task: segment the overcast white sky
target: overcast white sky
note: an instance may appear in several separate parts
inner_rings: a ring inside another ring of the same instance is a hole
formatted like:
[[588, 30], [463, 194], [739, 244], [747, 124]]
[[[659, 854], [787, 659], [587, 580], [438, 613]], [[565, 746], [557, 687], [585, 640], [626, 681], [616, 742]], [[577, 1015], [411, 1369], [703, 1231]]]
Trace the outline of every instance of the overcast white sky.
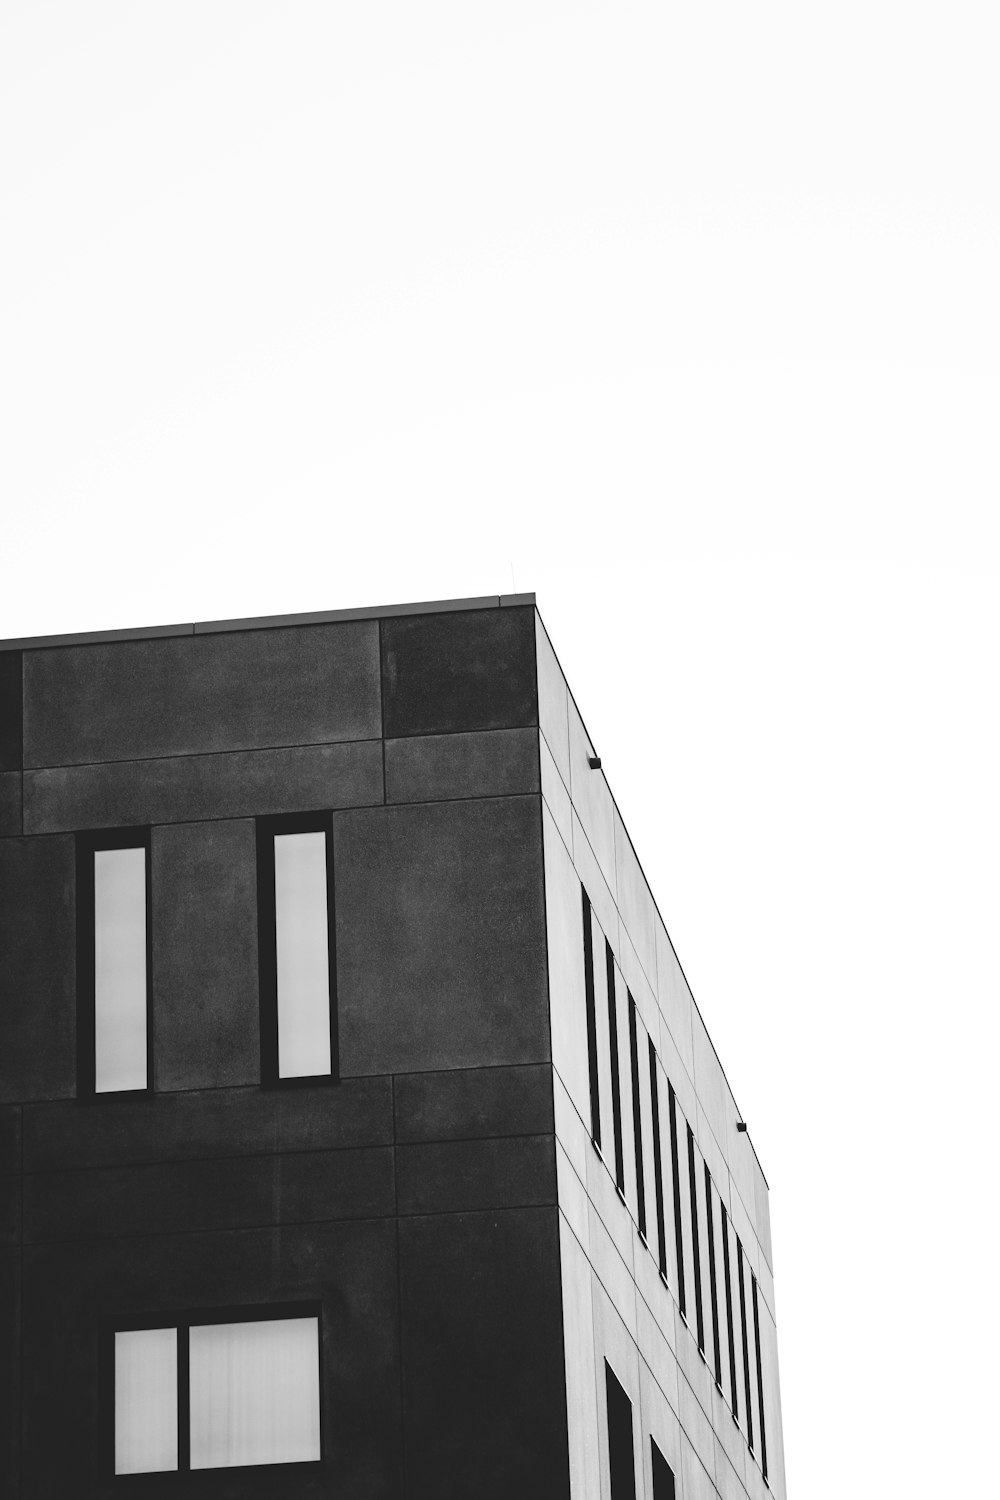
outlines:
[[708, 3], [238, 0], [6, 0], [0, 14], [0, 637], [533, 589], [771, 1181], [788, 1471], [793, 1497], [982, 1495], [995, 1483], [997, 1301], [995, 1149], [1000, 818], [998, 697], [1000, 205], [997, 7], [985, 2]]

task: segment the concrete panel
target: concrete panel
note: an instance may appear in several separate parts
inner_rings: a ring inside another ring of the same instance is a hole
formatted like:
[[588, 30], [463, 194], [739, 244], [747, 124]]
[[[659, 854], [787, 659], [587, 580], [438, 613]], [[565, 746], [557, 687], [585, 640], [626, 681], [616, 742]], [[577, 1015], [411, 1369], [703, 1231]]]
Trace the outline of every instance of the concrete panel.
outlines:
[[386, 737], [519, 727], [538, 723], [535, 670], [534, 609], [524, 607], [490, 611], [393, 618], [382, 623], [384, 721]]
[[76, 997], [75, 992], [75, 840], [67, 837], [0, 840], [0, 1002], [3, 1024], [3, 1044], [0, 1048], [0, 1102], [73, 1097], [75, 1090]]
[[588, 1124], [582, 1118], [557, 1074], [553, 1078], [553, 1100], [555, 1120], [555, 1132], [581, 1182], [586, 1182], [589, 1159], [593, 1151]]
[[537, 796], [409, 806], [334, 814], [341, 1067], [344, 1076], [548, 1061], [549, 1051], [541, 849], [541, 803]]
[[694, 1078], [694, 1049], [692, 1023], [693, 1003], [689, 988], [663, 924], [657, 919], [655, 928], [657, 971], [656, 982], [657, 994], [662, 1014], [689, 1076]]
[[22, 831], [22, 774], [16, 771], [0, 772], [0, 837], [19, 836]]
[[614, 842], [618, 905], [622, 923], [635, 949], [647, 980], [653, 985], [656, 980], [656, 962], [655, 935], [656, 913], [652, 897], [630, 840], [616, 807], [614, 813]]
[[551, 1133], [553, 1129], [552, 1076], [550, 1066], [544, 1065], [464, 1070], [399, 1075], [394, 1079], [396, 1140], [403, 1142], [458, 1140]]
[[74, 1101], [35, 1105], [25, 1108], [24, 1155], [25, 1171], [115, 1166], [154, 1162], [382, 1145], [393, 1143], [391, 1078], [350, 1079], [335, 1089], [322, 1085], [263, 1091], [257, 1088], [162, 1093], [138, 1099], [105, 1098], [83, 1110]]
[[[398, 1342], [397, 1262], [392, 1222], [371, 1220], [219, 1234], [191, 1234], [144, 1238], [140, 1255], [131, 1241], [36, 1247], [25, 1251], [24, 1328], [25, 1445], [22, 1500], [72, 1496], [77, 1500], [136, 1500], [150, 1491], [148, 1476], [105, 1482], [97, 1473], [98, 1406], [97, 1329], [101, 1315], [174, 1307], [220, 1307], [318, 1300], [322, 1303], [323, 1421], [325, 1460], [320, 1469], [280, 1471], [281, 1500], [314, 1500], [334, 1494], [377, 1500], [399, 1494], [401, 1465]], [[213, 1500], [264, 1500], [276, 1494], [274, 1470], [221, 1470], [197, 1475], [197, 1490]]]
[[617, 894], [614, 830], [615, 808], [603, 770], [591, 769], [589, 759], [597, 753], [571, 700], [569, 707], [571, 770], [570, 790], [574, 808], [609, 888], [613, 894]]
[[12, 1106], [0, 1107], [0, 1174], [14, 1173], [19, 1171], [21, 1167], [22, 1110]]
[[565, 1220], [560, 1216], [560, 1245], [568, 1436], [572, 1500], [602, 1500], [599, 1442], [601, 1416], [599, 1406], [594, 1341], [592, 1287], [592, 1272], [584, 1251]]
[[567, 787], [558, 771], [544, 737], [538, 736], [541, 792], [546, 805], [555, 822], [561, 837], [568, 851], [572, 851], [572, 805]]
[[531, 728], [409, 737], [385, 742], [386, 802], [400, 803], [533, 793], [539, 791], [538, 732]]
[[543, 829], [548, 980], [551, 1033], [552, 1062], [582, 1119], [590, 1121], [590, 1089], [583, 945], [583, 912], [581, 882], [547, 809], [543, 809]]
[[25, 778], [25, 822], [29, 833], [242, 817], [380, 804], [383, 800], [381, 743], [376, 740], [332, 745], [116, 762], [29, 772]]
[[765, 1303], [759, 1299], [762, 1365], [764, 1380], [764, 1406], [766, 1425], [769, 1485], [774, 1495], [784, 1500], [786, 1486], [778, 1363], [777, 1338], [774, 1320]]
[[403, 1220], [399, 1226], [407, 1500], [505, 1500], [569, 1500], [569, 1481], [558, 1218], [556, 1209], [523, 1209], [491, 1213], [437, 1215]]
[[22, 653], [18, 651], [0, 651], [0, 771], [19, 770], [22, 764]]
[[700, 1013], [695, 1006], [692, 1012], [692, 1029], [694, 1053], [694, 1080], [700, 1106], [705, 1113], [715, 1137], [728, 1155], [736, 1144], [736, 1122], [739, 1117], [723, 1070]]
[[20, 1249], [0, 1249], [0, 1493], [14, 1497], [18, 1496], [20, 1443], [19, 1425], [20, 1407]]
[[[662, 1456], [675, 1476], [675, 1482], [679, 1482], [681, 1440], [680, 1427], [676, 1411], [676, 1366], [670, 1355], [670, 1363], [674, 1372], [671, 1384], [674, 1392], [672, 1403], [664, 1393], [664, 1388], [655, 1371], [651, 1369], [643, 1358], [640, 1362], [640, 1418], [645, 1452], [643, 1461], [646, 1496], [652, 1497], [652, 1459], [651, 1440], [655, 1442]], [[683, 1495], [677, 1490], [677, 1500], [683, 1500]]]
[[399, 1214], [441, 1213], [491, 1208], [505, 1209], [556, 1204], [557, 1199], [555, 1169], [555, 1144], [553, 1134], [482, 1140], [440, 1142], [400, 1145], [396, 1148], [397, 1200]]
[[152, 835], [154, 1070], [157, 1090], [232, 1086], [257, 1082], [260, 1076], [257, 956], [255, 837], [253, 821], [195, 823], [156, 828]]
[[641, 1409], [639, 1358], [635, 1343], [635, 1330], [622, 1320], [620, 1307], [599, 1280], [592, 1280], [596, 1380], [598, 1388], [600, 1466], [602, 1473], [602, 1494], [611, 1495], [608, 1444], [608, 1422], [605, 1360], [609, 1365], [632, 1405], [633, 1464], [636, 1495], [642, 1496], [642, 1458], [638, 1427]]
[[21, 1209], [21, 1175], [0, 1176], [0, 1246], [12, 1247], [20, 1243]]
[[572, 847], [573, 861], [580, 879], [586, 888], [594, 910], [605, 932], [614, 938], [617, 933], [619, 918], [614, 896], [608, 884], [578, 817], [573, 811], [573, 843]]
[[577, 1173], [562, 1145], [556, 1142], [556, 1171], [558, 1204], [562, 1215], [585, 1253], [589, 1250], [589, 1223], [590, 1213], [589, 1202], [583, 1180]]
[[539, 725], [555, 764], [568, 789], [570, 782], [569, 717], [569, 695], [566, 682], [540, 617], [535, 614]]
[[24, 1231], [26, 1243], [241, 1228], [305, 1221], [377, 1217], [393, 1213], [392, 1149], [386, 1148], [295, 1153], [283, 1156], [253, 1157], [26, 1175], [24, 1181]]
[[769, 1269], [773, 1270], [773, 1254], [771, 1236], [768, 1187], [755, 1153], [751, 1150], [751, 1161], [750, 1165], [753, 1185], [753, 1199], [754, 1221], [758, 1240]]
[[381, 732], [379, 705], [378, 626], [375, 621], [58, 648], [25, 655], [25, 765], [33, 768], [172, 755], [377, 738]]

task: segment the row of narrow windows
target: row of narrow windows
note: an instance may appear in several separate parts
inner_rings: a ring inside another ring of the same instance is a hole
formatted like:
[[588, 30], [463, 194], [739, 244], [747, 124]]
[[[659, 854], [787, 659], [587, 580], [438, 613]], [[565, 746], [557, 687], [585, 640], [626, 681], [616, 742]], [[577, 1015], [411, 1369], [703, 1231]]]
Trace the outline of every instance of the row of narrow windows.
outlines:
[[758, 1282], [666, 1074], [594, 912], [585, 888], [581, 888], [592, 1141], [614, 1178], [619, 1197], [633, 1213], [644, 1245], [656, 1260], [662, 1280], [674, 1291], [682, 1317], [695, 1334], [697, 1345], [767, 1481], [767, 1456]]
[[[258, 819], [256, 837], [262, 1081], [266, 1084], [336, 1077], [338, 1072], [334, 943], [332, 813]], [[148, 828], [77, 835], [78, 1054], [80, 1096], [146, 1092], [152, 1085], [152, 977], [150, 833]]]

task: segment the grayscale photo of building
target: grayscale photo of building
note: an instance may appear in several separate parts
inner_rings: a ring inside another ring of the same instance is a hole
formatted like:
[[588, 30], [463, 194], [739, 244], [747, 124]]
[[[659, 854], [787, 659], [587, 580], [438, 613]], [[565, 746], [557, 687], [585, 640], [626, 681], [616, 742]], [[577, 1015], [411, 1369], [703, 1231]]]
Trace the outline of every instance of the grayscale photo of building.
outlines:
[[[530, 594], [0, 642], [0, 1493], [14, 1500], [281, 1497], [285, 1500], [786, 1500], [767, 1180], [639, 860], [644, 829], [625, 829], [600, 760]], [[649, 797], [656, 797], [656, 745], [649, 745]]]

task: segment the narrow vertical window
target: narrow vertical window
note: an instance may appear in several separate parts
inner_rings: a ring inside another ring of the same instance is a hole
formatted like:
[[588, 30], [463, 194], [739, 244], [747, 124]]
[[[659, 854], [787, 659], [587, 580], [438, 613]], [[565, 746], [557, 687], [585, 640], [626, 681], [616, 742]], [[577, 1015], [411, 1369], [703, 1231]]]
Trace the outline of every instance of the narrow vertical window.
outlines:
[[114, 1473], [119, 1474], [172, 1471], [178, 1468], [177, 1330], [173, 1327], [114, 1332]]
[[632, 1404], [607, 1361], [605, 1360], [607, 1404], [607, 1420], [611, 1500], [636, 1500], [634, 1458]]
[[257, 828], [262, 1074], [265, 1084], [337, 1076], [332, 825], [332, 814], [259, 819]]
[[663, 1187], [661, 1133], [658, 1092], [657, 1057], [651, 1037], [648, 1042], [653, 1148], [654, 1183], [657, 1220], [658, 1248], [658, 1263], [661, 1276], [666, 1280], [667, 1270], [666, 1229]]
[[738, 1397], [734, 1323], [733, 1298], [729, 1246], [730, 1237], [728, 1215], [724, 1204], [721, 1204], [722, 1224], [722, 1239], [725, 1295], [727, 1320], [728, 1349], [731, 1395], [731, 1409], [733, 1417], [738, 1421]]
[[758, 1399], [758, 1411], [761, 1467], [764, 1480], [767, 1481], [767, 1455], [764, 1410], [764, 1396], [758, 1299], [758, 1287], [755, 1275], [751, 1271], [752, 1303]]
[[708, 1165], [704, 1164], [707, 1238], [709, 1263], [709, 1277], [712, 1314], [713, 1346], [716, 1384], [721, 1391], [722, 1385], [722, 1364], [719, 1319], [719, 1309], [714, 1224], [712, 1181]]
[[736, 1243], [740, 1312], [742, 1336], [742, 1346], [747, 1437], [750, 1448], [753, 1452], [754, 1443], [750, 1365], [743, 1256], [742, 1246], [737, 1234]]
[[629, 1033], [635, 1156], [637, 1191], [637, 1218], [640, 1235], [645, 1239], [647, 1230], [641, 1108], [636, 1005], [629, 991], [628, 996], [629, 1018]]
[[651, 1437], [652, 1476], [653, 1500], [675, 1500], [675, 1479], [674, 1474], [655, 1441]]
[[144, 1092], [149, 1088], [151, 1076], [151, 1028], [149, 1022], [151, 969], [149, 860], [150, 840], [149, 829], [132, 829], [77, 836], [78, 1052], [80, 1096]]
[[704, 1353], [705, 1346], [703, 1301], [702, 1294], [700, 1247], [698, 1220], [697, 1181], [693, 1133], [691, 1127], [687, 1124], [687, 1146], [690, 1196], [692, 1243], [697, 1343], [700, 1352]]
[[591, 906], [586, 890], [582, 888], [584, 964], [591, 1116], [591, 1134], [593, 1143], [600, 1149], [601, 1144], [600, 1099], [593, 947], [593, 932]]
[[610, 944], [605, 940], [608, 1006], [609, 1044], [611, 1068], [611, 1082], [616, 1184], [619, 1192], [624, 1196], [625, 1182], [622, 1131], [620, 1077], [614, 955]]
[[681, 1196], [677, 1121], [676, 1098], [673, 1088], [668, 1079], [668, 1105], [671, 1151], [672, 1177], [676, 1251], [678, 1271], [678, 1302], [681, 1315], [686, 1317], [686, 1301]]

